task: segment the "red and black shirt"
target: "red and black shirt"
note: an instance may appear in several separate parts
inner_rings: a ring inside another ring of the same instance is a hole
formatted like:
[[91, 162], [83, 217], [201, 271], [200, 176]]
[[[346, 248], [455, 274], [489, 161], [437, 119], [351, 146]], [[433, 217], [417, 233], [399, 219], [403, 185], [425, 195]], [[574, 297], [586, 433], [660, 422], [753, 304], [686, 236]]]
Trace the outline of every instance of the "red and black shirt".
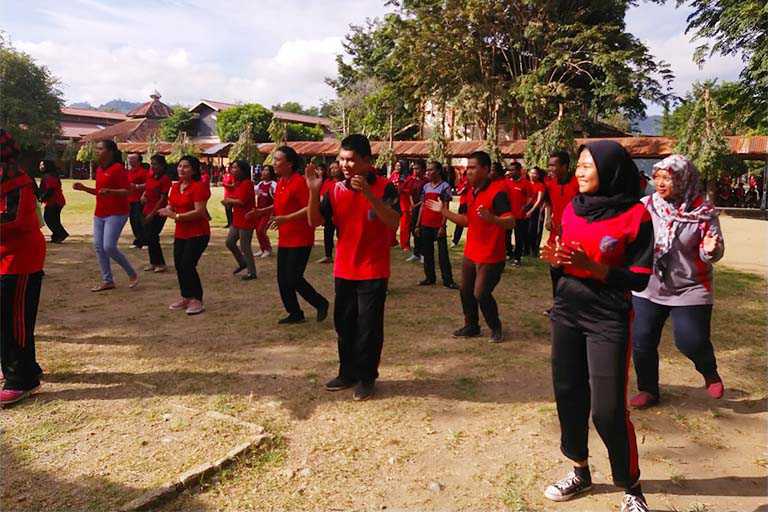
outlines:
[[66, 203], [62, 188], [62, 184], [60, 179], [56, 174], [47, 173], [42, 179], [40, 188], [42, 200], [46, 206], [56, 206], [63, 207]]
[[506, 232], [502, 227], [479, 218], [477, 211], [480, 207], [484, 207], [499, 217], [510, 217], [512, 214], [506, 179], [488, 181], [468, 194], [467, 207], [467, 217], [468, 221], [467, 238], [463, 256], [477, 264], [490, 264], [506, 261], [505, 240]]
[[[306, 207], [309, 199], [309, 190], [304, 177], [295, 172], [289, 177], [280, 179], [277, 184], [274, 199], [274, 216], [288, 215]], [[305, 247], [314, 245], [315, 231], [314, 227], [310, 226], [306, 215], [278, 225], [278, 247]]]
[[547, 199], [551, 208], [551, 223], [550, 240], [554, 240], [555, 236], [560, 234], [561, 219], [565, 208], [578, 193], [578, 183], [574, 175], [569, 180], [562, 183], [556, 178], [547, 178], [544, 183], [547, 194]]
[[145, 203], [143, 209], [143, 215], [147, 216], [156, 208], [163, 195], [165, 195], [169, 193], [172, 183], [170, 177], [164, 173], [157, 177], [156, 178], [154, 172], [150, 172], [147, 177], [144, 191]]
[[[390, 250], [392, 229], [377, 217], [370, 203], [361, 192], [353, 190], [348, 184], [347, 180], [338, 182], [322, 196], [320, 207], [322, 215], [327, 219], [332, 217], [334, 225], [338, 228], [338, 240], [334, 265], [334, 277], [349, 280], [362, 280], [385, 279], [390, 276]], [[367, 178], [374, 195], [398, 211], [398, 193], [394, 185], [383, 177], [370, 173]]]
[[45, 242], [37, 215], [33, 181], [26, 173], [20, 172], [17, 176], [3, 180], [0, 184], [0, 275], [15, 274], [29, 274], [38, 272], [43, 269], [46, 248]]

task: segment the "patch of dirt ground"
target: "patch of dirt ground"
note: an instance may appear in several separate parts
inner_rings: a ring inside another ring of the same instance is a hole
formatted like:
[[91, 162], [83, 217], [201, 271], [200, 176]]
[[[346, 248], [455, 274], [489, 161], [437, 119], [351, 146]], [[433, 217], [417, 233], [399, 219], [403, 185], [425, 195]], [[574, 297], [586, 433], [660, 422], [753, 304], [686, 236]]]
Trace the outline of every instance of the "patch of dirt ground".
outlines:
[[[200, 265], [207, 312], [192, 318], [166, 308], [178, 296], [175, 274], [142, 274], [139, 289], [127, 290], [124, 275], [117, 269], [119, 289], [97, 295], [87, 291], [98, 275], [84, 220], [81, 231], [63, 245], [49, 247], [38, 327], [38, 357], [46, 372], [40, 395], [2, 413], [0, 508], [5, 511], [52, 510], [112, 510], [203, 461], [215, 460], [249, 436], [248, 426], [220, 415], [263, 426], [276, 437], [271, 445], [162, 507], [163, 511], [266, 510], [618, 510], [621, 493], [611, 486], [606, 451], [594, 432], [590, 438], [595, 492], [571, 503], [553, 504], [542, 498], [542, 489], [569, 468], [559, 451], [559, 434], [551, 387], [548, 320], [541, 314], [552, 299], [547, 267], [535, 262], [507, 270], [496, 292], [508, 341], [495, 346], [482, 339], [455, 341], [449, 334], [462, 323], [458, 292], [414, 286], [422, 276], [421, 267], [405, 263], [399, 250], [393, 250], [393, 272], [387, 304], [384, 351], [376, 399], [353, 403], [350, 391], [326, 393], [321, 385], [336, 372], [336, 343], [331, 321], [278, 328], [282, 311], [276, 286], [275, 258], [257, 261], [259, 279], [245, 283], [231, 275], [233, 260], [224, 247], [223, 230], [217, 229]], [[692, 364], [674, 349], [668, 326], [662, 346], [663, 405], [631, 414], [637, 431], [644, 489], [654, 511], [765, 511], [768, 468], [766, 441], [766, 310], [763, 279], [720, 267], [712, 334], [727, 394], [719, 402], [707, 398]], [[333, 289], [329, 266], [310, 263], [306, 278], [330, 299]], [[146, 251], [125, 250], [137, 268], [145, 263]], [[166, 256], [171, 256], [169, 227], [163, 242]], [[455, 269], [461, 251], [451, 251]], [[313, 260], [322, 256], [318, 245]]]

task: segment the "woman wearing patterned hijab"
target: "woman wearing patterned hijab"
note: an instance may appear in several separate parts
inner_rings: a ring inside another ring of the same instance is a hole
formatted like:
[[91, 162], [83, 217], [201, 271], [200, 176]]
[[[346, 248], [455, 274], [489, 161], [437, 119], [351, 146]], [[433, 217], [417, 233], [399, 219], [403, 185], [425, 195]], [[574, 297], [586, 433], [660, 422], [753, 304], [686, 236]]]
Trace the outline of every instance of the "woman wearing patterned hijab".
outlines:
[[633, 292], [633, 305], [635, 313], [633, 324], [633, 359], [638, 381], [639, 393], [629, 401], [633, 407], [642, 408], [657, 404], [660, 398], [658, 346], [665, 321], [671, 315], [676, 347], [694, 363], [697, 370], [703, 375], [708, 394], [714, 398], [722, 398], [724, 387], [718, 372], [713, 348], [710, 338], [710, 326], [713, 303], [713, 264], [724, 255], [724, 242], [717, 215], [712, 205], [704, 199], [699, 184], [699, 174], [693, 164], [682, 155], [671, 155], [654, 166], [652, 175], [657, 191], [642, 200], [652, 218], [655, 234], [653, 274], [645, 291]]

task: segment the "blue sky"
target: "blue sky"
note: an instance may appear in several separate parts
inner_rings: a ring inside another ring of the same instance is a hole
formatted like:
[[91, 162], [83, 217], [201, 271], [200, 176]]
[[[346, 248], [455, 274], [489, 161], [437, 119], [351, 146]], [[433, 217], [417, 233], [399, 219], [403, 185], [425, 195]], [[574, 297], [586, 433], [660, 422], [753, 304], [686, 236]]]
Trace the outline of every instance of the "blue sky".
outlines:
[[[14, 45], [50, 68], [60, 78], [66, 102], [88, 101], [96, 105], [114, 98], [142, 101], [156, 88], [167, 102], [192, 104], [202, 98], [226, 101], [254, 101], [266, 105], [291, 100], [311, 105], [333, 96], [333, 91], [323, 83], [324, 77], [336, 75], [334, 56], [342, 51], [341, 42], [349, 24], [359, 24], [386, 11], [383, 0], [325, 0], [317, 1], [283, 0], [222, 0], [215, 2], [200, 0], [133, 0], [129, 2], [94, 0], [0, 0], [0, 26], [10, 37]], [[676, 75], [675, 90], [682, 95], [694, 81], [708, 78], [735, 79], [743, 64], [736, 59], [715, 57], [700, 70], [690, 60], [695, 46], [684, 33], [687, 9], [675, 9], [671, 0], [668, 5], [642, 4], [627, 13], [628, 30], [648, 44], [654, 54], [670, 63]], [[650, 107], [649, 114], [659, 113], [660, 107]]]

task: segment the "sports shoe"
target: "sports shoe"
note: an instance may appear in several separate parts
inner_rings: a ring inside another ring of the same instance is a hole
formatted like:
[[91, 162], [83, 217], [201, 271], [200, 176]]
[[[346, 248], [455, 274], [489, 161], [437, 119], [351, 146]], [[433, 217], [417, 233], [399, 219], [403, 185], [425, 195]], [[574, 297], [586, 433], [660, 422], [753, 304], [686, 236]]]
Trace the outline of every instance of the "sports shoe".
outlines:
[[591, 489], [592, 485], [591, 481], [585, 481], [578, 477], [573, 470], [566, 477], [548, 486], [544, 492], [544, 496], [550, 500], [558, 502], [567, 501]]
[[630, 494], [625, 494], [622, 501], [621, 508], [621, 512], [649, 512], [648, 506], [645, 500], [642, 496], [638, 496]]
[[419, 257], [415, 255], [412, 254], [404, 261], [408, 262], [412, 262], [419, 261]]
[[146, 265], [148, 266], [144, 266], [142, 270], [146, 272], [150, 272], [154, 271], [156, 267], [153, 265]]
[[659, 397], [655, 396], [650, 393], [645, 391], [641, 391], [630, 399], [629, 403], [633, 408], [640, 409], [651, 407], [659, 403]]
[[239, 273], [247, 268], [246, 265], [241, 265], [234, 269], [232, 273], [234, 275], [240, 274]]
[[358, 382], [354, 381], [349, 381], [344, 379], [340, 377], [337, 377], [327, 382], [326, 382], [324, 386], [327, 391], [337, 391], [347, 389], [352, 387]]
[[306, 321], [305, 316], [304, 318], [303, 314], [299, 316], [294, 316], [290, 315], [279, 320], [278, 323], [279, 324], [283, 325], [288, 324], [295, 324], [302, 323]]
[[154, 269], [154, 273], [163, 273], [167, 271], [167, 267], [164, 265], [160, 265], [162, 266], [156, 266]]
[[465, 325], [465, 326], [453, 332], [453, 338], [458, 338], [462, 337], [471, 338], [480, 336], [481, 331], [479, 326], [473, 325]]
[[204, 305], [201, 301], [194, 299], [190, 299], [188, 305], [186, 309], [186, 314], [191, 316], [192, 315], [196, 315], [201, 313], [205, 311]]
[[364, 381], [360, 381], [356, 387], [353, 394], [353, 400], [358, 401], [364, 401], [369, 399], [374, 396], [375, 389], [375, 385], [373, 381], [368, 382]]
[[435, 284], [435, 281], [432, 281], [425, 279], [419, 282], [418, 281], [418, 286], [430, 286]]
[[724, 385], [720, 377], [716, 374], [714, 377], [705, 377], [705, 385], [709, 396], [715, 399], [721, 399], [724, 393]]
[[244, 281], [252, 280], [257, 279], [257, 274], [254, 273], [252, 274], [249, 273], [241, 277], [240, 279]]
[[188, 306], [190, 301], [186, 298], [182, 298], [168, 306], [170, 310], [185, 310]]
[[16, 390], [6, 389], [0, 390], [0, 406], [4, 407], [18, 402], [23, 400], [27, 398], [37, 391], [38, 391], [40, 386], [39, 385], [29, 390]]
[[421, 264], [422, 263], [423, 265], [424, 261], [424, 256], [419, 256], [418, 258]]
[[254, 253], [254, 257], [261, 257], [263, 253], [263, 251], [259, 250]]
[[113, 283], [109, 283], [103, 282], [90, 289], [93, 292], [98, 292], [115, 289], [115, 284]]
[[503, 333], [501, 327], [498, 328], [493, 330], [490, 337], [489, 340], [490, 343], [500, 343], [504, 340]]
[[261, 253], [260, 258], [267, 258], [271, 256], [271, 251], [265, 251]]
[[317, 322], [321, 322], [325, 320], [327, 317], [330, 305], [330, 304], [327, 300], [322, 306], [317, 309]]
[[129, 279], [129, 283], [128, 287], [131, 289], [135, 289], [138, 286], [139, 282], [139, 278], [138, 274], [133, 277]]
[[455, 283], [455, 282], [452, 282], [442, 285], [446, 288], [453, 290], [458, 290], [459, 288], [458, 284]]

